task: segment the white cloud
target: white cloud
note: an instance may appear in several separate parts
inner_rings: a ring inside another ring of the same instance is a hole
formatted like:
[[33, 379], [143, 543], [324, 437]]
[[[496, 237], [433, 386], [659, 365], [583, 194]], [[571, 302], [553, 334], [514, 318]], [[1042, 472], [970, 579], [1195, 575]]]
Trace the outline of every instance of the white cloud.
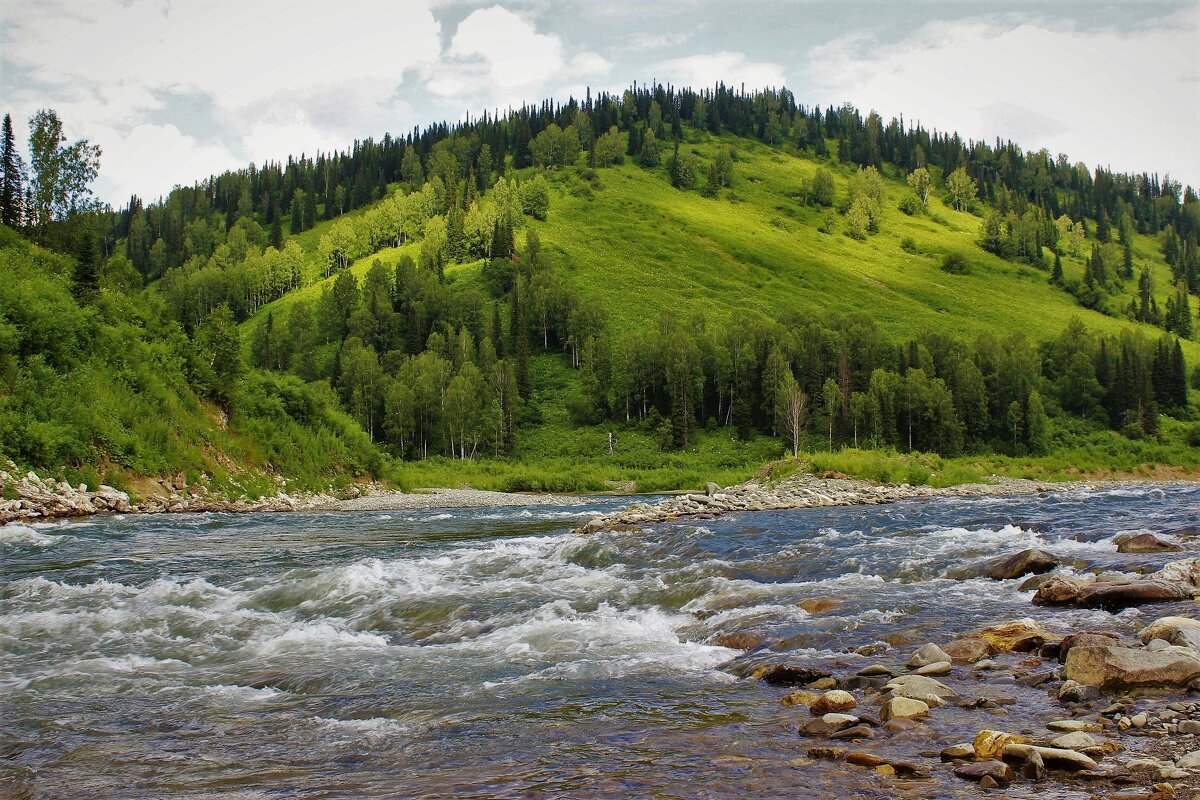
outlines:
[[[68, 134], [93, 139], [106, 149], [101, 166], [104, 185], [127, 186], [131, 175], [145, 181], [138, 192], [153, 196], [174, 184], [229, 167], [227, 150], [192, 140], [194, 147], [171, 150], [171, 163], [183, 165], [177, 170], [146, 170], [141, 160], [158, 156], [118, 140], [121, 135], [174, 148], [182, 135], [177, 127], [164, 126], [155, 135], [142, 125], [148, 113], [162, 108], [161, 96], [171, 93], [202, 96], [212, 100], [199, 124], [214, 138], [241, 139], [238, 160], [280, 158], [303, 149], [342, 147], [355, 138], [403, 128], [417, 121], [392, 116], [408, 109], [392, 100], [407, 71], [424, 69], [440, 57], [440, 27], [426, 0], [349, 0], [318, 14], [290, 0], [94, 0], [87, 3], [4, 3], [5, 46], [0, 67], [0, 92], [19, 119], [40, 107], [55, 107], [68, 126]], [[24, 76], [20, 85], [2, 76], [19, 71]], [[120, 203], [125, 197], [105, 190], [105, 199]]]
[[103, 169], [96, 187], [101, 196], [116, 204], [128, 199], [133, 194], [153, 198], [165, 193], [176, 185], [190, 185], [204, 176], [244, 166], [244, 161], [221, 146], [202, 144], [183, 134], [173, 125], [138, 124], [126, 132], [103, 126], [90, 129], [92, 142], [102, 148], [101, 166], [110, 163], [121, 165], [117, 170]]
[[497, 5], [471, 12], [457, 27], [443, 60], [429, 70], [426, 88], [445, 98], [478, 106], [504, 108], [541, 100], [552, 85], [564, 79], [596, 77], [608, 74], [613, 65], [597, 52], [583, 51], [568, 57], [567, 49], [559, 36], [540, 32], [532, 22], [501, 6]]
[[715, 86], [719, 82], [723, 82], [728, 86], [736, 87], [744, 83], [747, 90], [771, 87], [781, 87], [786, 83], [782, 66], [769, 62], [750, 62], [744, 53], [727, 51], [696, 55], [658, 62], [652, 68], [652, 77], [660, 83], [670, 83], [680, 86], [689, 86], [698, 90]]
[[1200, 37], [1200, 6], [1135, 31], [1102, 30], [1082, 31], [1037, 21], [1003, 22], [982, 19], [926, 24], [907, 39], [887, 46], [861, 35], [841, 37], [811, 51], [807, 71], [818, 87], [817, 96], [824, 103], [852, 102], [864, 110], [875, 108], [886, 118], [903, 113], [907, 120], [977, 139], [1011, 138], [1026, 149], [1040, 149], [1124, 171], [1164, 171], [1193, 185], [1200, 185], [1200, 156], [1194, 143], [1200, 120], [1197, 86], [1200, 73], [1194, 54]]

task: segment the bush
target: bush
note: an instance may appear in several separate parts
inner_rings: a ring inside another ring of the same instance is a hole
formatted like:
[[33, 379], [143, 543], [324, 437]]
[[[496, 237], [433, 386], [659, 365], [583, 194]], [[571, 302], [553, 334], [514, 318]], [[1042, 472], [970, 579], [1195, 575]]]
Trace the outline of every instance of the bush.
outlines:
[[899, 210], [903, 213], [910, 216], [915, 216], [921, 212], [922, 207], [918, 199], [914, 196], [910, 195], [906, 195], [899, 201], [898, 206]]
[[959, 253], [947, 253], [943, 259], [941, 266], [941, 270], [949, 274], [962, 275], [968, 274], [969, 270], [969, 266], [964, 256]]
[[905, 237], [901, 242], [900, 246], [903, 251], [907, 253], [916, 255], [920, 252], [917, 243], [910, 237]]

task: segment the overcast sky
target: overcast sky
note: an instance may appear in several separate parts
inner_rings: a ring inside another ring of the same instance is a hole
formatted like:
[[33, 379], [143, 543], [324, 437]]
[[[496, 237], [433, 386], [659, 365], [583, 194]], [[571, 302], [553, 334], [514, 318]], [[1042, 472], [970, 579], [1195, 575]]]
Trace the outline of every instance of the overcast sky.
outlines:
[[505, 0], [500, 4], [455, 0], [347, 0], [325, 4], [278, 0], [0, 0], [0, 112], [11, 112], [24, 141], [26, 120], [39, 107], [57, 108], [71, 138], [86, 137], [104, 149], [96, 193], [116, 206], [133, 193], [150, 198], [209, 174], [287, 155], [346, 147], [354, 140], [550, 97], [580, 96], [585, 88], [619, 90], [634, 80], [708, 87], [718, 80], [750, 87], [787, 85], [803, 104], [846, 102], [973, 138], [1010, 137], [1025, 146], [1124, 171], [1154, 171], [1200, 187], [1200, 4], [1193, 2], [1058, 3], [988, 2], [839, 2], [696, 0]]

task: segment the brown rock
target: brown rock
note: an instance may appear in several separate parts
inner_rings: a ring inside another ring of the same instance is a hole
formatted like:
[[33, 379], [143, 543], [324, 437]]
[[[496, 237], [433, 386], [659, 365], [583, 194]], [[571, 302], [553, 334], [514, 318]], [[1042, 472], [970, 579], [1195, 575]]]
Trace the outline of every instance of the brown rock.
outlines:
[[845, 756], [847, 751], [843, 748], [831, 747], [816, 747], [807, 749], [807, 756], [812, 759], [841, 761]]
[[999, 758], [1008, 744], [1023, 743], [1029, 741], [1023, 737], [1005, 732], [985, 729], [978, 733], [973, 742], [974, 753], [976, 759], [983, 761]]
[[767, 640], [764, 635], [754, 632], [731, 632], [717, 634], [710, 638], [709, 642], [714, 645], [731, 649], [749, 651], [759, 647]]
[[1061, 639], [1030, 620], [1014, 620], [986, 628], [978, 633], [978, 637], [988, 644], [994, 653], [1019, 652], [1028, 652], [1039, 649], [1048, 641]]
[[837, 690], [833, 690], [825, 693], [810, 704], [810, 713], [815, 716], [821, 716], [828, 713], [841, 712], [854, 708], [857, 704], [856, 698], [848, 692]]
[[889, 762], [885, 759], [873, 754], [862, 752], [850, 752], [845, 757], [845, 761], [848, 763], [872, 768]]
[[929, 713], [929, 705], [922, 701], [901, 697], [892, 697], [883, 704], [881, 716], [884, 722], [899, 718], [908, 719], [922, 717]]
[[1183, 687], [1200, 677], [1200, 654], [1189, 648], [1170, 646], [1155, 650], [1143, 648], [1136, 649], [1111, 646], [1075, 646], [1068, 654], [1065, 667], [1065, 676], [1081, 684], [1111, 691], [1139, 687]]
[[783, 697], [780, 701], [781, 705], [788, 707], [792, 707], [800, 705], [809, 706], [819, 698], [820, 694], [811, 691], [803, 690], [796, 690]]
[[989, 644], [981, 638], [973, 637], [968, 637], [951, 641], [942, 648], [945, 653], [950, 656], [953, 663], [960, 664], [977, 662], [993, 654]]
[[954, 770], [955, 775], [966, 780], [981, 781], [987, 776], [998, 783], [1010, 783], [1015, 777], [1012, 768], [1001, 760], [983, 760], [961, 766]]
[[1149, 532], [1117, 538], [1117, 549], [1119, 553], [1136, 554], [1181, 551], [1181, 547], [1163, 540]]
[[819, 597], [802, 600], [797, 605], [809, 614], [820, 614], [844, 603], [846, 598], [842, 597]]
[[765, 664], [758, 667], [751, 673], [751, 677], [771, 685], [787, 686], [792, 685], [806, 685], [823, 678], [829, 677], [831, 673], [826, 670], [786, 663], [784, 664]]
[[1075, 646], [1119, 646], [1119, 636], [1113, 633], [1105, 632], [1092, 632], [1088, 631], [1069, 635], [1059, 645], [1058, 659], [1060, 663], [1064, 663], [1070, 650]]
[[997, 560], [991, 563], [986, 573], [987, 577], [996, 580], [1012, 579], [1031, 574], [1040, 574], [1048, 572], [1058, 566], [1060, 561], [1056, 556], [1040, 549], [1028, 549], [1008, 557]]
[[1173, 602], [1190, 599], [1193, 587], [1180, 583], [1151, 577], [1127, 580], [1087, 581], [1079, 578], [1053, 578], [1037, 590], [1032, 602], [1036, 605], [1100, 608], [1111, 610], [1160, 602]]

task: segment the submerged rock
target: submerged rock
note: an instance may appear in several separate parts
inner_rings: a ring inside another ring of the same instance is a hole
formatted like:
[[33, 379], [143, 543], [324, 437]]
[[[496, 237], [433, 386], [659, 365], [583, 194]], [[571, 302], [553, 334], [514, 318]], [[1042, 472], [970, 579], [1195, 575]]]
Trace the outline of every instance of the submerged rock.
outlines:
[[786, 686], [799, 685], [806, 685], [830, 676], [831, 672], [823, 669], [785, 663], [783, 664], [762, 664], [751, 672], [750, 677], [764, 682], [770, 685]]
[[1095, 770], [1099, 764], [1091, 757], [1073, 750], [1019, 743], [1015, 743], [1004, 746], [1004, 757], [1024, 761], [1032, 754], [1036, 753], [1050, 769], [1084, 770]]
[[794, 707], [799, 705], [810, 706], [820, 697], [820, 693], [804, 690], [796, 690], [784, 696], [780, 701], [781, 705], [788, 707]]
[[955, 769], [954, 774], [959, 777], [967, 780], [980, 781], [987, 777], [1000, 784], [1010, 783], [1015, 777], [1013, 770], [1008, 764], [998, 760], [985, 760], [961, 766]]
[[1093, 686], [1105, 691], [1112, 691], [1137, 687], [1183, 687], [1200, 677], [1200, 654], [1189, 648], [1170, 646], [1155, 650], [1144, 648], [1135, 649], [1112, 646], [1076, 646], [1069, 651], [1065, 666], [1065, 677], [1087, 686]]
[[1025, 550], [1013, 555], [990, 562], [985, 575], [994, 580], [1002, 580], [1013, 579], [1027, 575], [1047, 573], [1060, 564], [1060, 560], [1054, 555], [1043, 550], [1034, 548]]
[[1181, 551], [1181, 547], [1163, 540], [1151, 533], [1144, 533], [1119, 536], [1116, 539], [1118, 553], [1136, 554]]

